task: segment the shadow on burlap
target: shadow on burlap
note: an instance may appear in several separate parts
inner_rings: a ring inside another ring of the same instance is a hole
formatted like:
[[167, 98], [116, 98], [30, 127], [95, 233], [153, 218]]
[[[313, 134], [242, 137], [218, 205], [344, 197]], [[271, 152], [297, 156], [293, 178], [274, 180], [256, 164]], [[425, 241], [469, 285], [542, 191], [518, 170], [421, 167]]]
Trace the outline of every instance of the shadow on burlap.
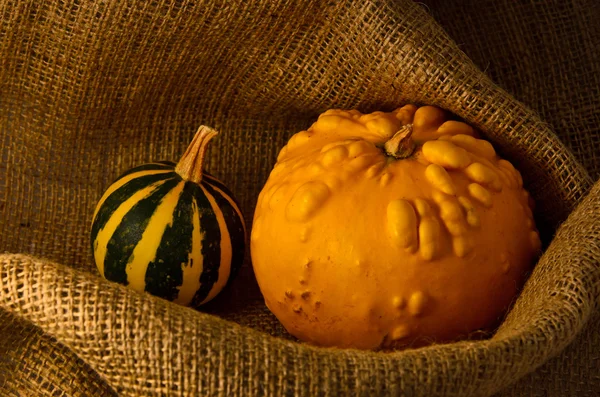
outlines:
[[[37, 388], [52, 395], [168, 395], [449, 395], [489, 395], [502, 390], [532, 372], [565, 349], [598, 310], [600, 292], [599, 249], [600, 184], [594, 186], [588, 173], [597, 171], [597, 155], [586, 143], [598, 141], [597, 127], [576, 118], [584, 133], [551, 124], [491, 82], [442, 30], [422, 5], [406, 1], [326, 2], [201, 2], [67, 3], [52, 1], [0, 2], [0, 60], [0, 250], [16, 254], [0, 255], [0, 386], [9, 395]], [[547, 247], [515, 306], [493, 338], [388, 354], [307, 347], [291, 339], [263, 306], [248, 260], [236, 282], [202, 313], [123, 288], [98, 278], [89, 253], [88, 228], [95, 203], [113, 178], [126, 168], [155, 159], [178, 159], [199, 124], [208, 124], [222, 131], [209, 148], [207, 168], [233, 189], [250, 225], [255, 201], [279, 150], [293, 133], [306, 128], [327, 108], [391, 109], [406, 102], [434, 104], [448, 109], [484, 131], [500, 152], [519, 168], [537, 204], [536, 216]], [[587, 111], [595, 103], [582, 94], [579, 106]], [[529, 101], [544, 115], [550, 112], [546, 104]], [[507, 82], [511, 81], [501, 68], [494, 71]], [[564, 139], [575, 136], [564, 145], [550, 127]], [[565, 369], [564, 378], [571, 378], [573, 369]]]

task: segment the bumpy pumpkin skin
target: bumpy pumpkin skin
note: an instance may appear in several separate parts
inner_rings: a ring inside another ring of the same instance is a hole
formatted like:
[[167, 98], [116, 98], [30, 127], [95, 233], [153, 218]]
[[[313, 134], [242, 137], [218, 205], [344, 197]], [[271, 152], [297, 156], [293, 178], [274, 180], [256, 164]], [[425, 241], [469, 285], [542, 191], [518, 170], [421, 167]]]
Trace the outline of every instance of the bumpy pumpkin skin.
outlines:
[[[436, 107], [407, 105], [390, 113], [361, 114], [357, 111], [328, 110], [307, 130], [295, 134], [281, 151], [276, 164], [258, 198], [251, 235], [251, 256], [256, 277], [267, 306], [291, 334], [302, 340], [318, 345], [367, 349], [394, 348], [455, 340], [477, 330], [493, 327], [504, 314], [521, 287], [541, 245], [532, 215], [533, 202], [523, 187], [520, 173], [507, 161], [499, 158], [490, 143], [481, 139], [473, 128], [463, 122], [449, 121], [446, 113]], [[396, 159], [384, 153], [383, 144], [406, 125], [412, 125], [412, 138], [417, 148], [407, 159]]]

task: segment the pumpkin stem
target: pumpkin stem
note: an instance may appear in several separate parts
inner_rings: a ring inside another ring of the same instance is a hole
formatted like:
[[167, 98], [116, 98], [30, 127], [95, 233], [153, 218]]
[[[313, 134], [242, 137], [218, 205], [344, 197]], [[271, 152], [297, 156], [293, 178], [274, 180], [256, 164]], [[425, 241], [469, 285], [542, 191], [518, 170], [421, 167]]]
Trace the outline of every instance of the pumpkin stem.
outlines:
[[413, 129], [411, 124], [406, 124], [392, 136], [389, 140], [385, 142], [384, 147], [387, 155], [392, 156], [397, 159], [403, 159], [407, 158], [412, 155], [415, 149], [415, 144], [411, 137]]
[[193, 182], [198, 184], [202, 181], [203, 175], [202, 169], [205, 155], [209, 141], [219, 133], [217, 131], [209, 127], [203, 125], [199, 127], [192, 141], [176, 166], [175, 170], [184, 180]]

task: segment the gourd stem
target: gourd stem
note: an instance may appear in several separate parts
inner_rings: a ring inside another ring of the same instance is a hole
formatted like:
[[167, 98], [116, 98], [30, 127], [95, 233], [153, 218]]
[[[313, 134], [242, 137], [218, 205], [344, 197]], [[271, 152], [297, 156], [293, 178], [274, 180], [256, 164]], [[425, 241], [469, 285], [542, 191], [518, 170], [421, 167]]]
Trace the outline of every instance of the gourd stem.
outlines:
[[389, 140], [385, 142], [384, 147], [386, 154], [393, 157], [397, 159], [402, 159], [407, 158], [412, 155], [414, 151], [416, 146], [411, 136], [413, 131], [412, 124], [406, 124], [392, 136]]
[[184, 180], [199, 183], [202, 181], [203, 175], [202, 171], [205, 154], [210, 140], [219, 133], [217, 131], [209, 127], [203, 125], [199, 127], [192, 141], [176, 166], [175, 170]]

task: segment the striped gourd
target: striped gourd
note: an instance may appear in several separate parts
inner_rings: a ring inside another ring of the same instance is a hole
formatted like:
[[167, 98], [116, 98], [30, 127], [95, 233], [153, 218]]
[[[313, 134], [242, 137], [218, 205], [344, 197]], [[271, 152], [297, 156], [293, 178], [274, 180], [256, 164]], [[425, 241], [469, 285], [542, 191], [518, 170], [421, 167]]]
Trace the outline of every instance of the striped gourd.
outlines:
[[216, 131], [202, 126], [178, 164], [163, 161], [141, 165], [122, 174], [105, 192], [96, 207], [91, 228], [91, 240], [94, 259], [101, 275], [106, 279], [126, 285], [138, 291], [143, 291], [183, 305], [196, 307], [214, 298], [237, 273], [244, 259], [246, 232], [242, 214], [235, 199], [229, 190], [215, 178], [201, 169], [208, 141], [215, 135]]

